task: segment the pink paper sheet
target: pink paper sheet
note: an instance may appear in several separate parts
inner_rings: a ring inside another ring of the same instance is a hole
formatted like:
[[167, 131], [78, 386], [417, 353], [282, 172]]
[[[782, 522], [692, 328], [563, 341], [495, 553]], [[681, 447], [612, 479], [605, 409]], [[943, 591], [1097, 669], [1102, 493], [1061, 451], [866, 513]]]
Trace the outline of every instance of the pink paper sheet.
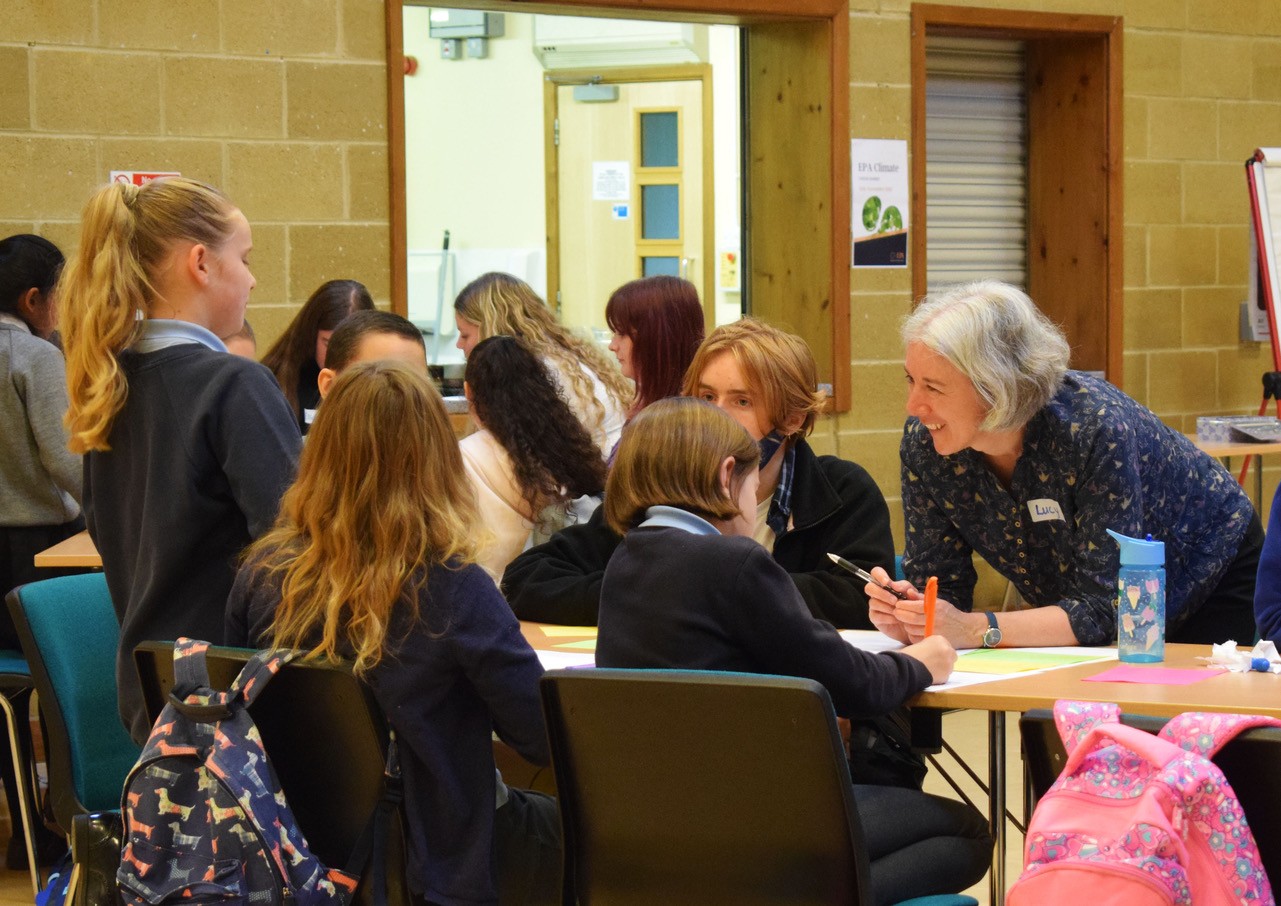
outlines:
[[1122, 682], [1167, 685], [1187, 685], [1201, 681], [1225, 672], [1221, 669], [1199, 668], [1186, 669], [1127, 665], [1120, 665], [1086, 678], [1085, 681], [1104, 682]]

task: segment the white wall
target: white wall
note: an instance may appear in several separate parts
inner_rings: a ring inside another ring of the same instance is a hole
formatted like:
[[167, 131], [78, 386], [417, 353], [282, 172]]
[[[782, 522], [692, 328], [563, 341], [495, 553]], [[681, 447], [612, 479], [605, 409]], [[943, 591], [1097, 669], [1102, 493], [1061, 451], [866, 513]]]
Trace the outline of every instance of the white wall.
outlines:
[[[546, 289], [546, 252], [543, 69], [532, 49], [532, 15], [505, 13], [505, 36], [490, 40], [487, 59], [442, 60], [439, 41], [429, 37], [430, 8], [404, 7], [404, 54], [418, 58], [418, 73], [405, 79], [407, 230], [409, 253], [409, 314], [412, 321], [435, 322], [438, 302], [442, 302], [445, 326], [440, 343], [440, 361], [454, 361], [451, 308], [454, 295], [470, 279], [488, 270], [505, 270], [523, 277], [542, 295]], [[739, 249], [739, 168], [738, 29], [716, 25], [708, 29], [708, 47], [713, 70], [715, 231], [717, 251]], [[722, 290], [717, 282], [717, 323], [738, 316], [739, 294]], [[440, 250], [444, 231], [451, 231], [452, 269], [447, 272], [443, 300], [438, 293]], [[719, 261], [704, 262], [715, 270]]]

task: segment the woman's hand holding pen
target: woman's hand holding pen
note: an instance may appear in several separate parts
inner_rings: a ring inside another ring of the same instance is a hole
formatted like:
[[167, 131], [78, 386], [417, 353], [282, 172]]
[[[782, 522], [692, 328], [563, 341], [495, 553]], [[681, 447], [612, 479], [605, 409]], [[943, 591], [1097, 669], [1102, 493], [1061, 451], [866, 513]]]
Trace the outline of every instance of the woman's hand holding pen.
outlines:
[[[973, 622], [975, 615], [960, 610], [943, 598], [936, 598], [933, 633], [948, 639], [956, 648], [976, 648]], [[925, 638], [925, 628], [926, 620], [923, 600], [898, 601], [893, 615], [913, 643], [918, 642]], [[984, 619], [980, 613], [979, 619]]]
[[909, 644], [913, 641], [907, 627], [901, 623], [896, 614], [896, 609], [905, 603], [886, 590], [886, 586], [915, 599], [919, 599], [920, 595], [907, 581], [892, 581], [887, 573], [882, 567], [873, 567], [871, 574], [876, 582], [866, 584], [864, 590], [869, 600], [869, 617], [874, 627], [886, 635], [898, 641]]

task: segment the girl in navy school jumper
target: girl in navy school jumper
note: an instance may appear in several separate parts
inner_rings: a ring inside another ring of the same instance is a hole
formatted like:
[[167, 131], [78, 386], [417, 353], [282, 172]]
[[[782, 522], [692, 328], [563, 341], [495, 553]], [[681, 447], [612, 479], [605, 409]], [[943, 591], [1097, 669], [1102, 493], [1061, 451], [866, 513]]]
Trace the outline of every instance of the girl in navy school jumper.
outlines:
[[248, 266], [253, 237], [244, 215], [215, 188], [177, 176], [136, 187], [114, 182], [96, 191], [85, 208], [78, 251], [62, 282], [69, 405], [67, 420], [72, 452], [86, 452], [84, 491], [86, 524], [98, 550], [121, 628], [116, 677], [121, 718], [136, 741], [144, 741], [150, 730], [133, 661], [133, 648], [142, 640], [188, 636], [221, 643], [225, 604], [240, 551], [270, 525], [292, 474], [302, 439], [272, 373], [259, 364], [228, 353], [220, 338], [238, 332], [255, 279]]
[[[604, 506], [607, 520], [624, 538], [609, 561], [601, 589], [596, 664], [602, 667], [720, 670], [790, 675], [814, 679], [827, 687], [838, 715], [863, 718], [883, 715], [932, 683], [946, 680], [956, 659], [955, 649], [937, 635], [895, 652], [868, 655], [845, 642], [830, 624], [812, 617], [788, 573], [754, 539], [759, 448], [747, 431], [721, 410], [696, 399], [677, 398], [656, 402], [637, 415], [625, 430], [608, 480]], [[855, 776], [854, 796], [867, 833], [873, 900], [879, 904], [963, 889], [981, 880], [989, 864], [992, 843], [983, 818], [973, 808], [910, 788], [859, 785]]]
[[479, 529], [475, 501], [442, 400], [421, 371], [400, 362], [376, 361], [351, 365], [337, 377], [316, 417], [301, 457], [297, 481], [287, 492], [274, 528], [250, 548], [227, 604], [227, 636], [232, 643], [309, 649], [311, 657], [352, 659], [356, 673], [366, 679], [400, 739], [409, 845], [408, 884], [419, 900], [439, 904], [549, 903], [559, 895], [560, 855], [556, 805], [550, 796], [507, 788], [497, 782], [491, 740], [493, 731], [530, 762], [547, 764], [549, 755], [537, 687], [543, 670], [511, 611], [488, 575], [475, 562]]

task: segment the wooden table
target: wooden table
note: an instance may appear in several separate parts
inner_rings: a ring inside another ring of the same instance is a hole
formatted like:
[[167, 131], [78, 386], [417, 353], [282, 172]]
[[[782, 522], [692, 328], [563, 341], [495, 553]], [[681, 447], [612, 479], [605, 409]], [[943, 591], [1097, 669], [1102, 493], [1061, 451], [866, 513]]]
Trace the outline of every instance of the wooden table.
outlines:
[[102, 568], [101, 558], [86, 529], [35, 555], [34, 566], [45, 568], [88, 567]]
[[[989, 823], [996, 842], [990, 879], [992, 906], [1001, 906], [1005, 900], [1006, 804], [1006, 713], [1053, 707], [1056, 700], [1069, 699], [1116, 702], [1124, 713], [1172, 717], [1185, 711], [1249, 712], [1281, 718], [1281, 676], [1255, 673], [1237, 674], [1222, 672], [1195, 684], [1180, 686], [1087, 682], [1086, 678], [1117, 666], [1117, 660], [1105, 660], [1058, 668], [1043, 672], [919, 694], [908, 703], [915, 708], [945, 711], [965, 709], [989, 712]], [[521, 623], [522, 633], [536, 651], [567, 650], [560, 646], [596, 637], [595, 627], [549, 627], [529, 622]], [[1164, 663], [1152, 666], [1183, 668], [1204, 666], [1194, 658], [1210, 654], [1208, 645], [1169, 644]]]
[[1255, 489], [1254, 500], [1256, 509], [1266, 526], [1267, 514], [1263, 512], [1263, 469], [1262, 456], [1281, 453], [1281, 442], [1245, 443], [1223, 442], [1205, 442], [1198, 440], [1195, 435], [1188, 435], [1189, 439], [1202, 451], [1223, 461], [1230, 471], [1230, 461], [1232, 457], [1242, 457], [1255, 456]]
[[[1197, 683], [1181, 686], [1089, 682], [1085, 679], [1117, 665], [1115, 661], [1088, 663], [948, 690], [921, 693], [909, 703], [915, 707], [944, 710], [971, 709], [989, 712], [989, 823], [996, 842], [991, 877], [991, 905], [1004, 904], [1006, 836], [1004, 816], [1006, 811], [1006, 713], [1051, 707], [1059, 699], [1116, 702], [1124, 713], [1170, 717], [1186, 711], [1210, 711], [1252, 713], [1281, 718], [1281, 676], [1255, 673], [1238, 674], [1223, 672]], [[1194, 658], [1209, 655], [1209, 645], [1170, 644], [1166, 646], [1166, 660], [1159, 667], [1190, 668], [1204, 666]]]

